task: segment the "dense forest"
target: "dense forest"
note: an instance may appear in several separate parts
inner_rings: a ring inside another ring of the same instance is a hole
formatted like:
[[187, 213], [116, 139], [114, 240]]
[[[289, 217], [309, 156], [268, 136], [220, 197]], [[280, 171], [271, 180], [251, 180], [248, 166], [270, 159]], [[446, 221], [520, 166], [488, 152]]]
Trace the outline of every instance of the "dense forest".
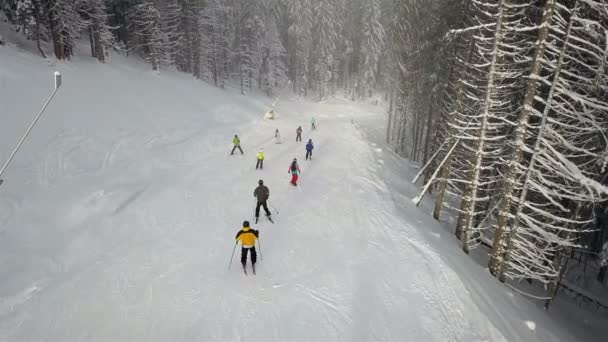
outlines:
[[458, 216], [455, 232], [465, 252], [481, 245], [489, 250], [488, 270], [502, 282], [522, 280], [542, 284], [547, 291], [546, 300], [554, 296], [570, 260], [576, 258], [592, 265], [598, 282], [605, 284], [608, 262], [607, 198], [608, 194], [608, 81], [606, 70], [608, 51], [608, 4], [602, 0], [134, 0], [2, 0], [0, 6], [16, 30], [37, 43], [42, 57], [49, 57], [40, 43], [51, 44], [55, 58], [70, 59], [78, 41], [86, 39], [92, 56], [107, 64], [112, 52], [141, 55], [154, 71], [172, 67], [219, 87], [234, 84], [245, 94], [256, 88], [271, 95], [290, 81], [295, 94], [318, 100], [338, 94], [354, 101], [381, 98], [387, 105], [386, 143], [398, 154], [424, 165], [421, 175], [435, 202], [434, 217], [439, 220], [446, 209]]
[[[381, 0], [297, 0], [152, 0], [1, 0], [1, 6], [11, 22], [31, 40], [52, 42], [56, 59], [69, 59], [74, 53], [74, 47], [78, 40], [84, 37], [90, 40], [91, 55], [105, 63], [111, 50], [139, 54], [148, 61], [154, 70], [173, 67], [224, 88], [227, 81], [236, 81], [244, 94], [255, 87], [269, 93], [292, 79], [294, 93], [305, 95], [316, 93], [320, 99], [336, 93], [337, 89], [346, 89], [352, 98], [369, 95], [379, 83], [379, 69], [384, 37]], [[41, 55], [46, 57], [45, 52], [40, 48]]]
[[448, 12], [439, 2], [412, 1], [401, 10], [400, 22], [407, 22], [411, 28], [404, 51], [396, 55], [403, 70], [399, 74], [396, 102], [389, 121], [388, 139], [400, 152], [409, 151], [411, 158], [425, 162], [425, 189], [431, 189], [435, 202], [434, 217], [438, 220], [446, 207], [458, 215], [455, 231], [465, 253], [482, 244], [489, 248], [489, 271], [500, 280], [525, 280], [542, 284], [547, 290], [547, 306], [555, 294], [572, 257], [595, 266], [598, 282], [605, 283], [607, 262], [608, 238], [605, 224], [606, 216], [608, 145], [608, 102], [606, 66], [608, 47], [608, 5], [605, 1], [582, 0], [498, 0], [494, 1], [454, 1]]

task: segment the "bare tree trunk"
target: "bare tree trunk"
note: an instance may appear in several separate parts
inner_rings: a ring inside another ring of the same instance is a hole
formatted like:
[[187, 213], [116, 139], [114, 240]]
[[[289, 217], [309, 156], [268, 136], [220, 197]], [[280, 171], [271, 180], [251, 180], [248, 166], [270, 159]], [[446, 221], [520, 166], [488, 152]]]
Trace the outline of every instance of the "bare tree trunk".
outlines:
[[56, 15], [52, 7], [52, 6], [56, 6], [54, 2], [49, 4], [48, 15], [50, 30], [51, 35], [53, 43], [54, 51], [56, 58], [61, 60], [65, 59], [64, 47], [58, 32], [58, 27], [55, 16]]
[[429, 147], [431, 143], [432, 128], [434, 112], [434, 104], [432, 100], [431, 101], [429, 108], [429, 112], [427, 116], [426, 131], [426, 135], [424, 147], [423, 164], [427, 163], [429, 151]]
[[544, 57], [551, 23], [555, 12], [556, 0], [547, 0], [544, 10], [544, 14], [538, 35], [537, 46], [531, 68], [522, 109], [519, 116], [518, 124], [515, 130], [514, 143], [514, 147], [508, 169], [506, 173], [498, 216], [492, 251], [489, 262], [489, 269], [492, 274], [496, 276], [500, 267], [503, 262], [507, 244], [509, 218], [511, 214], [511, 209], [515, 186], [516, 178], [518, 174], [518, 168], [523, 156], [523, 151], [526, 147], [525, 140], [527, 132], [528, 122], [530, 118], [539, 85], [539, 79], [542, 68], [542, 60]]
[[[511, 228], [507, 231], [502, 232], [503, 235], [500, 247], [505, 248], [501, 251], [496, 251], [496, 257], [500, 258], [500, 252], [503, 252], [504, 256], [502, 262], [490, 261], [499, 264], [498, 271], [496, 275], [500, 282], [505, 282], [505, 275], [509, 268], [508, 263], [511, 251], [512, 237], [515, 232], [519, 229], [520, 219], [523, 209], [523, 203], [525, 202], [530, 186], [530, 180], [532, 175], [532, 171], [535, 170], [536, 165], [540, 151], [540, 146], [544, 136], [549, 114], [554, 98], [558, 81], [561, 75], [565, 62], [566, 51], [570, 43], [573, 20], [570, 18], [565, 34], [564, 42], [553, 75], [552, 85], [545, 100], [545, 108], [542, 114], [542, 118], [538, 126], [538, 131], [532, 153], [527, 170], [524, 173], [524, 179], [521, 188], [521, 193], [519, 194], [517, 204], [514, 210], [514, 220]], [[571, 14], [572, 17], [579, 9], [578, 0], [577, 0]]]
[[89, 33], [90, 44], [91, 52], [91, 56], [93, 57], [97, 57], [96, 55], [95, 42], [93, 34], [93, 29], [91, 24], [88, 29]]
[[[438, 185], [435, 193], [436, 199], [433, 213], [433, 217], [437, 220], [440, 220], [440, 217], [443, 206], [445, 196], [445, 192], [447, 188], [447, 180], [450, 174], [451, 160], [451, 156], [446, 162], [442, 168]], [[455, 105], [457, 109], [455, 112], [461, 112], [463, 107], [463, 102], [465, 98], [464, 93], [464, 83], [462, 80], [463, 75], [461, 70], [456, 92], [456, 100]], [[469, 48], [465, 59], [465, 63], [469, 62], [474, 51], [475, 45], [475, 40], [473, 36], [470, 36]], [[448, 123], [445, 124], [448, 125], [448, 137], [451, 138], [455, 133]], [[462, 68], [465, 68], [464, 63]]]
[[386, 143], [390, 145], [391, 139], [391, 128], [393, 112], [393, 91], [391, 88], [390, 95], [389, 105], [388, 114], [387, 128], [386, 135]]
[[39, 8], [37, 4], [34, 9], [35, 15], [34, 14], [35, 22], [35, 32], [36, 46], [42, 57], [46, 59], [47, 57], [43, 50], [42, 51], [40, 40], [40, 27]]
[[469, 253], [469, 244], [473, 223], [473, 217], [475, 214], [480, 175], [484, 150], [491, 105], [493, 89], [497, 70], [498, 46], [503, 34], [503, 19], [505, 8], [505, 0], [502, 0], [499, 5], [496, 23], [496, 31], [493, 42], [492, 56], [489, 69], [484, 104], [481, 115], [481, 122], [479, 130], [479, 135], [476, 146], [474, 165], [467, 189], [464, 196], [467, 200], [467, 206], [464, 211], [464, 222], [462, 235], [463, 249], [465, 253]]

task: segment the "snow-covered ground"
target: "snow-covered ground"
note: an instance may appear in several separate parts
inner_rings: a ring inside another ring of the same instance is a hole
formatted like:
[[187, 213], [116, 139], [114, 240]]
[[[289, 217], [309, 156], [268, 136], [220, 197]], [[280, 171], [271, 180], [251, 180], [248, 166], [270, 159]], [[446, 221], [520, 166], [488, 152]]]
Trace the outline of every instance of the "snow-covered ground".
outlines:
[[[291, 340], [428, 341], [602, 341], [597, 333], [604, 322], [565, 320], [556, 311], [544, 312], [539, 305], [498, 284], [483, 267], [462, 253], [450, 234], [430, 217], [426, 202], [418, 209], [410, 201], [419, 189], [410, 182], [415, 172], [412, 165], [389, 152], [383, 144], [384, 121], [381, 107], [334, 99], [319, 104], [288, 96], [275, 107], [278, 117], [274, 122], [262, 118], [272, 100], [262, 96], [240, 96], [237, 91], [215, 89], [184, 74], [168, 72], [156, 76], [143, 63], [116, 57], [106, 66], [88, 58], [78, 58], [68, 63], [46, 63], [37, 56], [8, 46], [0, 46], [0, 159], [3, 163], [50, 91], [52, 70], [61, 70], [65, 84], [7, 172], [0, 193], [0, 341], [31, 340], [60, 341], [73, 340], [215, 340], [286, 341]], [[259, 178], [269, 186], [276, 225], [262, 219], [258, 227], [263, 257], [256, 276], [244, 277], [236, 254], [232, 270], [227, 269], [236, 233], [244, 219], [252, 219], [254, 202], [253, 191]], [[304, 127], [303, 140], [312, 138], [316, 146], [312, 162], [304, 162], [304, 144], [294, 142], [297, 125]], [[299, 188], [289, 186], [287, 168], [292, 157], [298, 157], [303, 172]], [[246, 155], [228, 156], [233, 135], [239, 134]], [[263, 146], [266, 156], [264, 171], [255, 171], [255, 151]], [[285, 142], [274, 144], [274, 129], [279, 128]], [[318, 130], [309, 131], [310, 116], [316, 116]]]

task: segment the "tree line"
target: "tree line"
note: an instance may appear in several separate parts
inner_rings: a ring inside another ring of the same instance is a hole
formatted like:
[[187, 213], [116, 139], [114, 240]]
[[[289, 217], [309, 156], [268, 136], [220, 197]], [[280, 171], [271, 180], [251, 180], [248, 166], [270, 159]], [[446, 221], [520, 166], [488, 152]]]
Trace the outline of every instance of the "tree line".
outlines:
[[547, 299], [553, 298], [571, 257], [579, 252], [599, 266], [598, 280], [604, 283], [608, 264], [608, 229], [606, 223], [606, 200], [608, 196], [608, 78], [606, 71], [608, 52], [608, 4], [599, 0], [463, 0], [446, 3], [434, 0], [398, 1], [393, 13], [395, 26], [390, 28], [388, 35], [401, 50], [395, 49], [390, 107], [387, 140], [397, 151], [425, 164], [424, 178], [435, 198], [434, 217], [439, 220], [446, 207], [457, 214], [455, 233], [466, 253], [483, 243], [490, 248], [488, 269], [499, 281], [524, 280], [542, 283], [547, 290]]
[[314, 95], [322, 99], [343, 89], [352, 99], [371, 96], [379, 84], [384, 41], [382, 6], [387, 0], [132, 0], [0, 0], [0, 7], [15, 27], [30, 39], [36, 42], [41, 55], [47, 57], [40, 42], [51, 42], [55, 58], [64, 60], [74, 56], [76, 43], [81, 39], [88, 39], [92, 56], [103, 62], [107, 62], [111, 51], [140, 55], [156, 70], [172, 67], [223, 88], [229, 82], [237, 83], [243, 94], [255, 88], [272, 95], [273, 90], [291, 80], [294, 92], [303, 96]]

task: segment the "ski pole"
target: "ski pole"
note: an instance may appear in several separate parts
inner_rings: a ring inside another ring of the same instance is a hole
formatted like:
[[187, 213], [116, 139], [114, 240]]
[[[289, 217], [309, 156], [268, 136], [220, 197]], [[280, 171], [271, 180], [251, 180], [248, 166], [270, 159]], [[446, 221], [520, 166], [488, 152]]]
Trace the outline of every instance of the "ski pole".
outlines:
[[229, 265], [228, 270], [230, 270], [231, 265], [233, 258], [236, 247], [238, 243], [238, 241], [236, 242], [235, 243], [232, 254]]
[[258, 243], [258, 246], [260, 254], [260, 259], [263, 260], [262, 249], [261, 251], [261, 246], [259, 238], [257, 239]]
[[[40, 118], [51, 101], [54, 97], [58, 90], [61, 86], [62, 82], [61, 74], [57, 71], [54, 74], [54, 89], [49, 97], [38, 114], [33, 121], [17, 145], [0, 171], [0, 177], [1, 177], [9, 165], [15, 155], [18, 151], [33, 128]], [[0, 186], [3, 182], [0, 178]]]

